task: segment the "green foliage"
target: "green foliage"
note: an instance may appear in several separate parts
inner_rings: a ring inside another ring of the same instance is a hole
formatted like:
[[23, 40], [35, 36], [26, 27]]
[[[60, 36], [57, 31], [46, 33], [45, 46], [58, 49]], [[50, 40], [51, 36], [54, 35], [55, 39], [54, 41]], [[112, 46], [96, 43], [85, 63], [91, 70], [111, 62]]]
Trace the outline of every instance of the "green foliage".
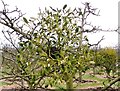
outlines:
[[116, 68], [117, 60], [117, 50], [116, 50], [112, 48], [103, 48], [99, 50], [98, 49], [97, 58], [97, 59], [95, 63], [97, 63], [95, 64], [105, 68], [106, 72], [108, 75], [109, 77], [111, 72], [111, 70], [114, 74], [117, 70], [117, 66]]
[[[6, 26], [11, 29], [6, 31], [2, 31], [5, 37], [12, 45], [12, 47], [6, 47], [2, 49], [2, 60], [3, 58], [2, 65], [2, 69], [4, 69], [1, 73], [3, 77], [4, 78], [0, 78], [0, 80], [6, 79], [8, 81], [12, 83], [15, 83], [19, 85], [23, 88], [33, 89], [42, 88], [51, 88], [56, 86], [56, 85], [64, 83], [67, 86], [60, 89], [67, 89], [68, 91], [73, 90], [74, 86], [74, 80], [75, 82], [78, 78], [81, 83], [82, 74], [92, 67], [94, 68], [97, 66], [104, 67], [106, 72], [109, 76], [111, 71], [115, 72], [116, 70], [116, 51], [110, 48], [101, 49], [97, 52], [93, 50], [90, 49], [90, 47], [95, 45], [96, 47], [103, 39], [103, 38], [96, 44], [91, 44], [89, 43], [89, 39], [87, 38], [86, 33], [95, 32], [102, 29], [100, 29], [90, 23], [87, 22], [88, 17], [89, 15], [93, 15], [97, 16], [99, 15], [94, 12], [96, 12], [96, 8], [91, 8], [90, 4], [86, 2], [86, 3], [83, 4], [85, 8], [76, 8], [72, 9], [67, 6], [67, 4], [66, 4], [61, 8], [63, 9], [55, 9], [51, 6], [50, 9], [45, 8], [44, 12], [39, 9], [38, 17], [30, 17], [29, 19], [25, 17], [23, 17], [24, 13], [23, 15], [17, 8], [12, 11], [8, 11], [10, 10], [6, 8], [7, 6], [8, 5], [3, 2], [4, 8], [1, 12], [1, 14], [0, 18], [2, 19], [0, 22], [2, 25]], [[17, 36], [18, 40], [16, 38], [16, 40], [20, 42], [16, 45], [13, 38], [14, 34], [14, 32]], [[13, 13], [17, 13], [19, 17], [12, 17]], [[24, 19], [20, 22], [21, 17]], [[7, 32], [8, 36], [7, 38], [6, 34]], [[76, 77], [79, 76], [79, 78]], [[62, 86], [57, 86], [60, 87]]]
[[63, 10], [67, 7], [66, 3], [63, 7]]
[[69, 89], [73, 89], [73, 81], [75, 77], [78, 72], [82, 73], [89, 69], [90, 62], [92, 61], [93, 55], [90, 50], [88, 45], [89, 40], [86, 35], [85, 37], [83, 34], [86, 22], [85, 21], [89, 14], [85, 14], [88, 13], [87, 10], [88, 7], [86, 5], [84, 11], [79, 8], [72, 9], [67, 7], [67, 5], [64, 5], [62, 9], [55, 9], [51, 7], [50, 6], [50, 10], [46, 8], [45, 7], [45, 11], [40, 11], [37, 18], [32, 17], [29, 19], [23, 17], [23, 26], [21, 26], [25, 28], [25, 32], [23, 29], [24, 32], [21, 31], [22, 29], [18, 32], [20, 36], [19, 46], [18, 51], [13, 59], [16, 66], [11, 66], [14, 68], [12, 69], [11, 70], [11, 74], [14, 74], [14, 80], [18, 78], [22, 80], [23, 84], [22, 82], [21, 85], [26, 87], [24, 83], [27, 83], [27, 88], [32, 89], [38, 88], [40, 87], [45, 88], [54, 87], [57, 83], [61, 83], [64, 81], [66, 84], [66, 88]]
[[24, 22], [28, 24], [28, 20], [24, 17], [23, 18]]
[[[41, 11], [38, 15], [40, 16], [38, 18], [34, 18], [34, 22], [36, 22], [40, 24], [39, 29], [39, 31], [34, 31], [30, 32], [32, 38], [31, 40], [23, 41], [19, 43], [20, 49], [20, 53], [18, 53], [17, 58], [18, 67], [20, 67], [19, 72], [21, 72], [20, 75], [22, 75], [25, 79], [25, 81], [27, 81], [29, 87], [32, 88], [37, 88], [39, 84], [47, 80], [50, 82], [44, 83], [46, 89], [49, 85], [54, 87], [54, 83], [57, 83], [59, 79], [61, 82], [64, 81], [71, 84], [67, 84], [71, 86], [73, 83], [73, 77], [75, 77], [75, 74], [80, 70], [84, 72], [87, 70], [90, 59], [89, 50], [87, 43], [83, 45], [81, 45], [82, 39], [81, 34], [81, 30], [78, 26], [79, 15], [75, 14], [80, 12], [79, 11], [71, 10], [70, 8], [66, 10], [67, 5], [64, 5], [63, 9], [57, 10], [59, 9], [56, 10], [51, 7], [50, 7], [52, 11], [45, 9], [46, 10], [42, 13]], [[50, 48], [55, 47], [59, 49], [59, 51], [57, 52], [52, 52]], [[23, 18], [24, 22], [28, 24], [27, 18]], [[53, 54], [57, 57], [55, 59], [49, 54]], [[85, 37], [85, 41], [88, 42], [87, 37]], [[58, 53], [61, 56], [57, 56]], [[70, 80], [72, 83], [68, 82]], [[43, 79], [40, 78], [44, 77], [43, 78]], [[52, 78], [52, 83], [51, 81]]]

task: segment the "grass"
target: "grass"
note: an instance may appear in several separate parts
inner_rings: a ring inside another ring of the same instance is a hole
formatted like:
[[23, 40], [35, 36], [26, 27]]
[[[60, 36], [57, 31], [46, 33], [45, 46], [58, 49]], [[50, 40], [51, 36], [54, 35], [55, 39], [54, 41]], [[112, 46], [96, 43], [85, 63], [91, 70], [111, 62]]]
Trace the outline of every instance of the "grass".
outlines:
[[82, 76], [83, 80], [89, 80], [94, 82], [79, 83], [78, 87], [76, 88], [82, 88], [95, 87], [103, 87], [104, 86], [103, 83], [103, 81], [106, 85], [108, 83], [107, 79], [103, 78], [99, 78], [99, 77], [87, 74], [85, 74], [84, 76], [83, 74], [83, 78]]
[[4, 86], [9, 84], [8, 83], [1, 81], [0, 82], [0, 86]]
[[76, 88], [82, 88], [95, 87], [101, 87], [101, 83], [84, 83], [82, 84], [78, 84], [80, 85]]
[[[108, 80], [105, 78], [100, 77], [99, 79], [99, 77], [88, 74], [84, 74], [86, 75], [83, 75], [82, 79], [85, 80], [86, 80], [90, 81], [88, 80], [92, 81], [94, 82], [92, 82], [78, 83], [78, 86], [75, 88], [82, 88], [95, 87], [103, 87], [103, 85], [104, 87], [103, 82], [106, 84], [108, 84]], [[57, 86], [56, 84], [56, 89], [65, 89], [65, 84], [58, 84]], [[74, 86], [75, 86], [75, 85], [74, 84]]]
[[[109, 83], [108, 79], [103, 77], [102, 75], [98, 75], [102, 77], [99, 77], [95, 75], [94, 76], [89, 74], [84, 74], [82, 77], [83, 80], [87, 80], [90, 81], [88, 80], [92, 81], [94, 82], [92, 82], [78, 83], [78, 86], [75, 88], [83, 88], [96, 87], [103, 87], [104, 85], [105, 83], [105, 85]], [[62, 85], [56, 85], [56, 88], [65, 89], [65, 84], [60, 84]], [[104, 83], [104, 84], [103, 85], [103, 83]]]
[[85, 76], [84, 74], [82, 78], [86, 80], [88, 79], [89, 80], [97, 81], [98, 82], [102, 82], [107, 80], [104, 78], [99, 78], [99, 77], [88, 74], [85, 74]]
[[[85, 88], [94, 87], [92, 88], [97, 87], [103, 87], [104, 86], [105, 83], [105, 85], [109, 83], [108, 79], [103, 77], [103, 75], [97, 75], [99, 74], [95, 75], [91, 75], [88, 73], [87, 73], [83, 75], [82, 78], [82, 79], [86, 81], [86, 80], [90, 81], [88, 80], [92, 81], [94, 82], [92, 82], [78, 83], [78, 86], [75, 88]], [[59, 89], [65, 89], [66, 87], [65, 82], [64, 82], [60, 84], [56, 84], [56, 86], [52, 88]], [[4, 82], [0, 82], [0, 86], [8, 85], [8, 84]], [[74, 86], [76, 86], [75, 84]], [[104, 84], [103, 83], [104, 81]]]

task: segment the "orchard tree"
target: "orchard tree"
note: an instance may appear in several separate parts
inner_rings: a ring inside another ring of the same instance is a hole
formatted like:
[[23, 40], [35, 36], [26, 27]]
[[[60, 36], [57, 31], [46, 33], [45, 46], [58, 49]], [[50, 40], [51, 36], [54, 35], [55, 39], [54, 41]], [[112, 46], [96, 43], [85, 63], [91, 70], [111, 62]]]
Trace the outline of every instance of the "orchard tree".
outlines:
[[109, 47], [105, 47], [107, 48], [102, 48], [98, 50], [97, 55], [97, 59], [99, 59], [95, 62], [97, 66], [98, 65], [101, 67], [105, 68], [105, 73], [106, 71], [108, 78], [110, 76], [111, 70], [114, 74], [117, 70], [117, 65], [116, 67], [117, 63], [117, 50]]
[[[79, 73], [80, 77], [81, 77], [82, 72], [85, 72], [91, 60], [91, 55], [89, 51], [89, 48], [94, 45], [98, 45], [102, 39], [96, 44], [90, 44], [88, 38], [83, 34], [86, 33], [95, 32], [101, 30], [99, 27], [94, 26], [87, 22], [87, 20], [88, 16], [92, 15], [99, 16], [99, 11], [97, 14], [96, 11], [98, 9], [90, 7], [90, 3], [84, 3], [84, 8], [78, 8], [72, 9], [67, 7], [67, 5], [64, 5], [62, 9], [55, 9], [51, 7], [50, 8], [50, 9], [45, 8], [45, 10], [43, 11], [39, 10], [38, 17], [33, 17], [27, 18], [22, 14], [20, 10], [16, 9], [11, 11], [7, 8], [7, 4], [3, 3], [2, 1], [4, 8], [0, 13], [0, 24], [6, 26], [10, 29], [5, 32], [4, 30], [3, 33], [8, 41], [12, 44], [16, 51], [15, 57], [11, 58], [13, 63], [17, 66], [11, 66], [14, 64], [11, 64], [10, 71], [8, 72], [3, 72], [7, 74], [6, 80], [7, 79], [13, 79], [13, 82], [16, 82], [16, 79], [19, 79], [23, 82], [19, 83], [21, 84], [17, 83], [18, 84], [25, 88], [25, 84], [27, 83], [29, 89], [42, 88], [46, 88], [49, 86], [54, 87], [56, 84], [61, 83], [66, 83], [66, 87], [68, 90], [72, 90], [74, 86], [73, 87], [74, 81], [73, 83], [76, 74]], [[12, 39], [11, 36], [15, 33], [18, 39], [18, 47], [14, 44]], [[14, 17], [11, 15], [16, 14], [17, 12], [18, 16]], [[87, 27], [91, 27], [88, 30]], [[8, 35], [10, 36], [6, 36], [6, 32]]]

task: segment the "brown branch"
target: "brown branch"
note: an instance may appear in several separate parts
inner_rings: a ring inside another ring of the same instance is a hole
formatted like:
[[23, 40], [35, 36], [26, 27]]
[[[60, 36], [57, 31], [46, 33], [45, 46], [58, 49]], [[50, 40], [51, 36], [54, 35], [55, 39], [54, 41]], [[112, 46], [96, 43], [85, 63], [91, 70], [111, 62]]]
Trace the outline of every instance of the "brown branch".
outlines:
[[92, 44], [88, 43], [89, 47], [94, 46], [95, 46], [99, 45], [102, 40], [104, 40], [104, 36], [102, 36], [102, 37], [96, 44]]
[[15, 60], [11, 59], [12, 58], [3, 57], [3, 58], [11, 61], [15, 63]]
[[120, 76], [118, 77], [111, 82], [110, 83], [110, 84], [106, 86], [101, 90], [104, 91], [105, 91], [109, 88], [114, 84], [119, 81], [120, 81]]
[[10, 77], [4, 77], [0, 78], [0, 80], [3, 80], [6, 79], [4, 80], [8, 79], [13, 78], [13, 76], [8, 76]]
[[11, 53], [10, 50], [4, 49], [4, 46], [2, 50], [1, 48], [2, 51], [7, 53], [15, 57], [16, 57], [16, 52], [15, 55], [12, 51]]
[[[4, 7], [3, 11], [0, 11], [1, 16], [0, 17], [0, 24], [1, 24], [8, 27], [14, 31], [15, 32], [22, 35], [23, 37], [27, 39], [32, 39], [29, 37], [31, 36], [21, 31], [23, 29], [20, 29], [16, 27], [14, 26], [16, 26], [15, 23], [16, 22], [22, 17], [23, 17], [24, 13], [23, 15], [20, 10], [19, 11], [17, 7], [15, 10], [9, 11], [8, 10], [6, 7], [8, 5], [6, 4], [2, 1]], [[18, 13], [18, 17], [10, 18], [9, 14], [13, 14], [14, 13]], [[2, 16], [3, 16], [3, 17], [2, 18]]]
[[17, 51], [18, 53], [19, 51], [19, 50], [15, 45], [13, 42], [13, 41], [9, 32], [7, 31], [9, 38], [6, 36], [4, 31], [1, 32], [3, 33], [5, 38], [10, 42]]

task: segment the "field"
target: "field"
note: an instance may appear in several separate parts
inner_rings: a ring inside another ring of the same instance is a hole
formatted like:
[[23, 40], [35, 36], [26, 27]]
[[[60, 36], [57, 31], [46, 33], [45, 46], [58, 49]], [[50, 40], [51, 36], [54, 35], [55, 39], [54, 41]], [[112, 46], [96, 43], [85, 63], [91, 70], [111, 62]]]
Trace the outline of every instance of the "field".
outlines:
[[[92, 69], [88, 70], [84, 75], [83, 73], [82, 80], [80, 83], [77, 79], [75, 80], [74, 81], [74, 88], [78, 90], [79, 89], [81, 91], [101, 91], [101, 88], [108, 84], [109, 82], [109, 81], [105, 74], [102, 72], [100, 73], [99, 71], [99, 75], [97, 72], [97, 74], [93, 74]], [[10, 89], [17, 88], [17, 89], [20, 87], [15, 84], [10, 85], [6, 82], [2, 81], [0, 83], [0, 88], [3, 89]], [[47, 88], [51, 89], [55, 89], [59, 91], [65, 91], [65, 83], [59, 83], [61, 84], [56, 84], [56, 86], [52, 88], [50, 86]], [[106, 91], [118, 91], [118, 86], [120, 83], [119, 84], [117, 83], [113, 85], [112, 88], [111, 88], [108, 90]]]

